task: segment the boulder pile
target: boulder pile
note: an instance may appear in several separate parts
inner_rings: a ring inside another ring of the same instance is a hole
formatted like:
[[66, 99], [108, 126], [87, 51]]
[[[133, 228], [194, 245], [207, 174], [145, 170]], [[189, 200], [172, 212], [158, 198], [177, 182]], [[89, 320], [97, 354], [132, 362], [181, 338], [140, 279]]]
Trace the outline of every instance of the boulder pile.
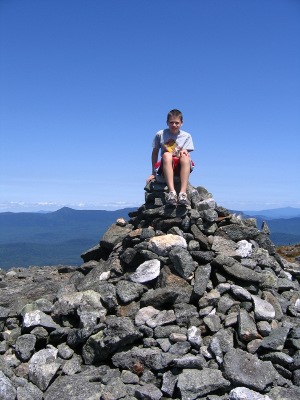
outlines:
[[128, 221], [119, 218], [105, 233], [98, 244], [81, 255], [84, 263], [79, 267], [64, 267], [17, 269], [0, 272], [0, 399], [9, 400], [71, 399], [102, 400], [158, 399], [255, 400], [300, 400], [300, 264], [287, 261], [277, 254], [266, 224], [259, 230], [254, 219], [242, 219], [216, 203], [212, 196], [205, 188], [189, 186], [188, 191], [191, 207], [165, 205], [166, 185], [153, 181], [145, 187], [145, 204], [130, 214]]

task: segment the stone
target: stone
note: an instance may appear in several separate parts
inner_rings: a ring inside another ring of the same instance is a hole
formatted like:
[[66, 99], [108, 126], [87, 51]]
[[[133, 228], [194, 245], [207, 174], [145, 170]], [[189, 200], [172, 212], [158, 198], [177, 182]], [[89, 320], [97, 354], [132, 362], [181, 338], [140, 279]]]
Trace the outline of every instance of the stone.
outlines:
[[146, 290], [143, 285], [142, 285], [137, 282], [132, 282], [124, 280], [122, 280], [117, 283], [116, 288], [116, 292], [118, 296], [123, 303], [127, 303], [131, 302], [140, 298], [141, 296], [145, 291]]
[[58, 351], [52, 346], [48, 345], [48, 348], [39, 351], [32, 356], [29, 362], [29, 369], [28, 373], [30, 381], [37, 386], [40, 390], [45, 391], [61, 365], [60, 361], [57, 359], [57, 355]]
[[194, 261], [192, 257], [187, 250], [182, 248], [183, 247], [176, 246], [171, 249], [171, 250], [169, 254], [170, 259], [177, 274], [186, 280], [190, 280], [193, 278], [195, 269], [196, 269], [197, 265]]
[[0, 371], [0, 396], [1, 400], [10, 400], [15, 399], [16, 395], [17, 392], [12, 383], [10, 379], [6, 377], [2, 371]]
[[28, 400], [43, 400], [43, 392], [36, 386], [30, 382], [23, 386], [19, 386], [17, 389], [17, 399]]
[[254, 305], [254, 311], [255, 319], [260, 320], [268, 320], [266, 321], [272, 320], [275, 316], [275, 310], [273, 306], [268, 301], [264, 300], [257, 296], [253, 295], [252, 294], [252, 298]]
[[184, 400], [192, 399], [192, 400], [205, 395], [211, 392], [222, 389], [226, 389], [230, 385], [229, 381], [223, 378], [221, 371], [207, 368], [202, 369], [204, 370], [192, 369], [185, 369], [179, 374], [178, 379], [177, 386], [180, 391], [181, 397]]
[[157, 400], [161, 399], [162, 395], [163, 395], [161, 391], [154, 385], [150, 383], [151, 384], [146, 384], [142, 386], [137, 387], [135, 391], [135, 394], [137, 398], [142, 400], [146, 399], [151, 400]]
[[227, 379], [235, 386], [244, 386], [255, 391], [264, 391], [269, 387], [273, 385], [277, 378], [278, 374], [270, 362], [257, 360], [257, 357], [240, 349], [233, 349], [224, 355], [224, 369]]
[[72, 376], [62, 376], [58, 377], [52, 385], [45, 391], [44, 398], [45, 400], [62, 399], [60, 400], [78, 399], [99, 400], [102, 389], [102, 384], [98, 381], [94, 381], [92, 376], [81, 374], [77, 374]]
[[25, 334], [23, 335], [18, 337], [15, 347], [16, 355], [22, 362], [25, 362], [29, 360], [33, 354], [35, 350], [36, 338], [36, 336], [31, 334]]
[[250, 314], [248, 314], [246, 310], [242, 309], [240, 309], [238, 317], [238, 332], [240, 339], [246, 342], [247, 342], [260, 338], [260, 336], [257, 331], [257, 328], [255, 322], [253, 318]]
[[33, 328], [39, 326], [43, 327], [47, 329], [55, 329], [59, 327], [53, 320], [50, 316], [39, 310], [35, 310], [24, 314], [23, 320], [23, 328], [26, 329]]
[[110, 355], [116, 351], [122, 346], [134, 343], [136, 341], [142, 337], [142, 335], [134, 326], [130, 319], [126, 317], [119, 317], [111, 316], [106, 319], [107, 328], [102, 331], [102, 330], [95, 334], [90, 336], [83, 348], [82, 354], [85, 364], [92, 364], [106, 360]]
[[230, 391], [228, 400], [272, 400], [268, 395], [264, 395], [249, 389], [245, 387], [239, 387]]
[[268, 336], [263, 339], [260, 345], [261, 350], [262, 349], [266, 349], [274, 351], [279, 351], [283, 350], [290, 328], [286, 327], [279, 327], [279, 328], [272, 330]]
[[150, 281], [158, 277], [160, 273], [160, 261], [158, 260], [148, 260], [150, 261], [146, 261], [139, 266], [135, 272], [130, 277], [130, 278], [133, 282], [137, 282], [141, 283]]
[[154, 237], [149, 240], [149, 250], [154, 252], [155, 253], [160, 256], [168, 256], [169, 253], [174, 246], [178, 246], [183, 248], [187, 248], [187, 244], [184, 238], [180, 236], [171, 234], [166, 235]]
[[130, 232], [132, 228], [130, 224], [125, 226], [121, 226], [116, 224], [114, 224], [110, 226], [110, 227], [104, 234], [100, 241], [100, 246], [109, 250], [111, 250], [127, 236]]

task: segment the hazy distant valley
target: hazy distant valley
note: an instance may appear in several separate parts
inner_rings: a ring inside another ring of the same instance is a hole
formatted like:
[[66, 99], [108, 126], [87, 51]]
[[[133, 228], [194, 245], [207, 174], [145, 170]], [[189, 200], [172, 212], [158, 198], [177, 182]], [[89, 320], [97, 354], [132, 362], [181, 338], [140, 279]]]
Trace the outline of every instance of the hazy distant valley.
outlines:
[[[120, 217], [128, 219], [128, 212], [135, 209], [129, 208], [114, 211], [94, 210], [76, 210], [65, 207], [57, 211], [46, 213], [0, 213], [0, 267], [6, 269], [12, 267], [27, 267], [33, 265], [80, 265], [82, 261], [80, 254], [98, 243], [104, 233], [115, 220]], [[258, 211], [243, 211], [243, 218], [253, 217], [257, 218], [257, 227], [261, 228], [262, 221], [266, 221], [271, 231], [270, 237], [275, 245], [284, 245], [300, 243], [300, 209], [288, 207], [279, 209]]]
[[80, 254], [89, 248], [97, 244], [106, 230], [117, 218], [122, 217], [128, 220], [128, 212], [134, 210], [129, 208], [114, 211], [96, 210], [76, 210], [65, 207], [54, 212], [44, 213], [9, 213], [11, 212], [0, 213], [0, 268], [20, 267], [27, 267], [31, 265], [80, 265], [82, 261]]

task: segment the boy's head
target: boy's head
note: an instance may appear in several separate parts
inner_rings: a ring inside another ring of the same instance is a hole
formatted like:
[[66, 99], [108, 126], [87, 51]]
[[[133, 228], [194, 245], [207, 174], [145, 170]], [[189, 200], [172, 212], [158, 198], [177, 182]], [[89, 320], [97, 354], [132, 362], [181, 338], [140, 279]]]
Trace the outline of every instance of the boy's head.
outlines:
[[182, 112], [177, 109], [174, 109], [170, 111], [169, 112], [167, 115], [167, 125], [171, 117], [173, 117], [181, 119], [180, 120], [182, 124], [183, 122], [183, 117]]
[[182, 114], [179, 110], [175, 109], [174, 109], [170, 111], [167, 116], [167, 124], [170, 130], [173, 134], [178, 134], [181, 126], [182, 126], [183, 122], [183, 118]]

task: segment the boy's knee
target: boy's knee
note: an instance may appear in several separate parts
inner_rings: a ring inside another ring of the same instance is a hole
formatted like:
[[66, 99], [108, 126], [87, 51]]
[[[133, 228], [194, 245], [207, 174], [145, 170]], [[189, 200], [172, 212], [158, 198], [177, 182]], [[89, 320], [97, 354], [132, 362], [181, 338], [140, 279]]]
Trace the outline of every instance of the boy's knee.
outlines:
[[162, 155], [162, 159], [165, 161], [171, 161], [172, 159], [172, 154], [168, 152], [166, 152]]
[[180, 163], [181, 165], [190, 164], [190, 159], [189, 155], [187, 156], [180, 157]]

